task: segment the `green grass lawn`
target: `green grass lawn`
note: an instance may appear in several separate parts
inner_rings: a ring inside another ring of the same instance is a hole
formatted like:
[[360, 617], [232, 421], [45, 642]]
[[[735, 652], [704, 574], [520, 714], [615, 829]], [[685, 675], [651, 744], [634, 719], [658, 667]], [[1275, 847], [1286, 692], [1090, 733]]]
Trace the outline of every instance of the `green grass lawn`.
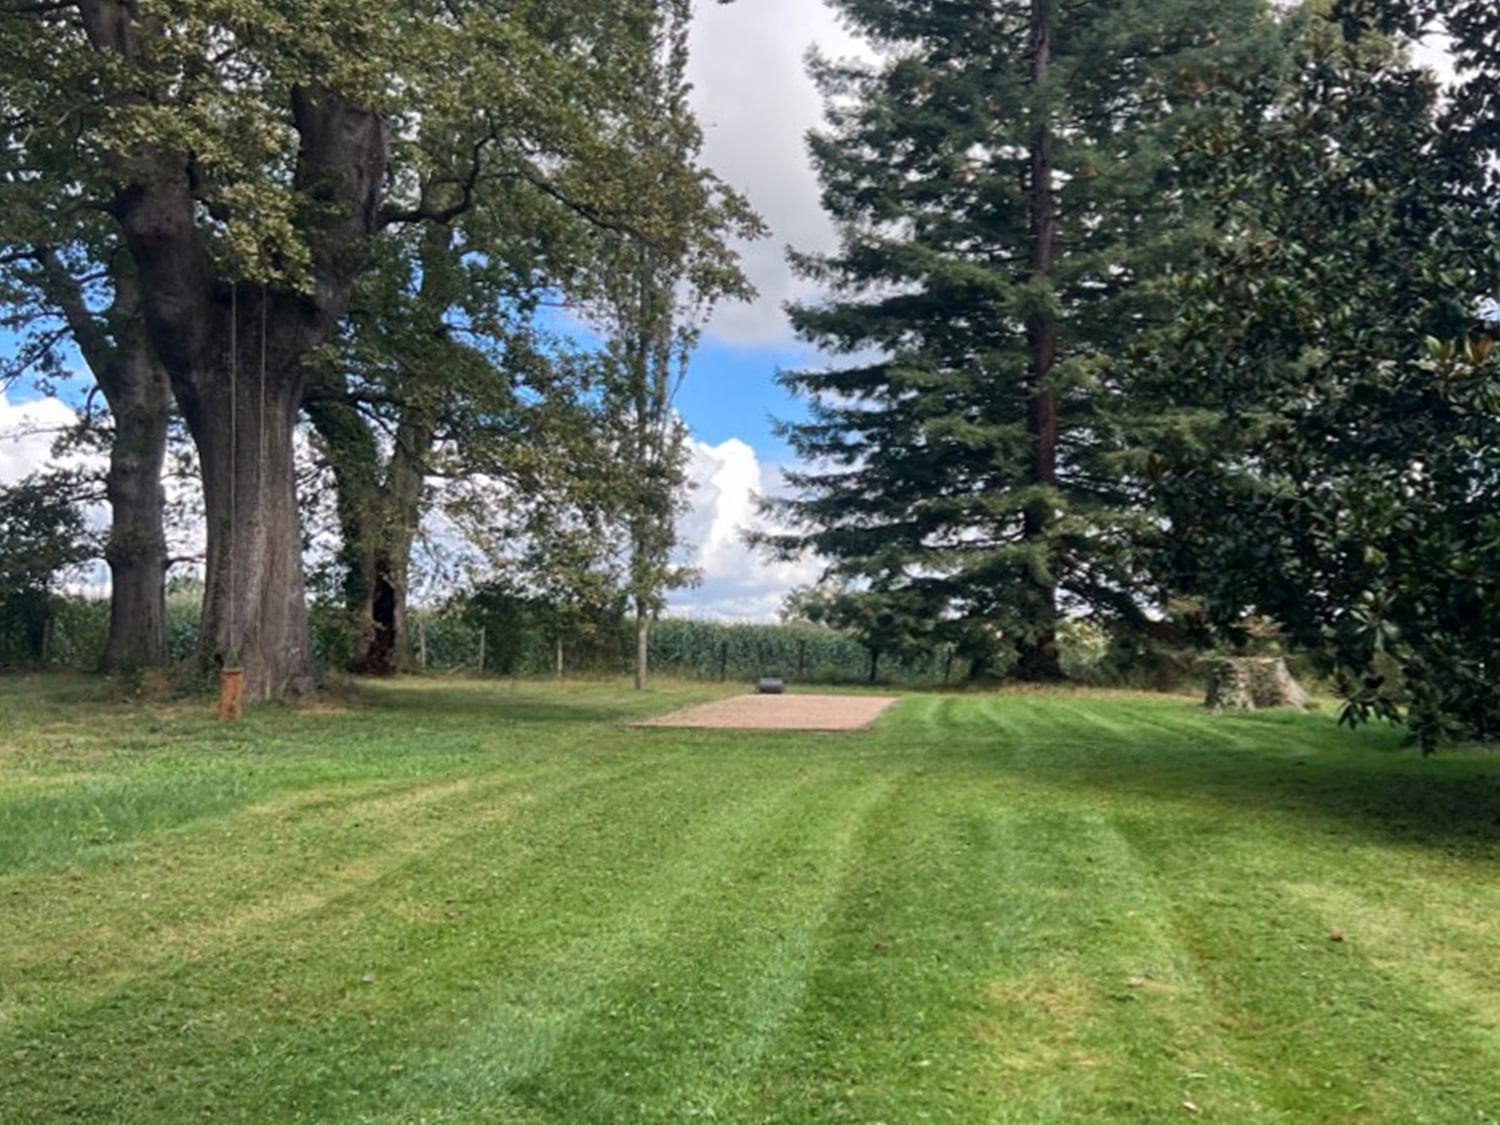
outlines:
[[621, 721], [716, 693], [685, 685], [638, 696], [620, 687], [412, 682], [369, 688], [353, 703], [302, 711], [263, 709], [228, 727], [191, 708], [110, 705], [87, 680], [0, 680], [0, 1121], [621, 1122], [1485, 1122], [1500, 1118], [1500, 756], [1457, 750], [1423, 762], [1387, 731], [1341, 732], [1326, 716], [1209, 717], [1182, 699], [1121, 695], [911, 696], [867, 733], [822, 736], [622, 729]]

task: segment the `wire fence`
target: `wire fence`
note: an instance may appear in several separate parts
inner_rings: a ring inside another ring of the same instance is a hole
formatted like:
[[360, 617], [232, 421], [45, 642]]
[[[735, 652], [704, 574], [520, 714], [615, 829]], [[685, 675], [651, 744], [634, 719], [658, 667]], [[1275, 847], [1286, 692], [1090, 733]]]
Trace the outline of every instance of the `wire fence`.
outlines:
[[[904, 660], [874, 653], [849, 636], [813, 625], [733, 623], [668, 617], [652, 623], [649, 635], [649, 669], [657, 675], [719, 681], [751, 681], [766, 675], [808, 684], [939, 683], [967, 675], [967, 666], [944, 645]], [[524, 676], [615, 676], [635, 673], [634, 622], [622, 619], [567, 634], [522, 621], [502, 629], [478, 623], [460, 610], [416, 609], [408, 617], [405, 666], [413, 671]], [[105, 600], [53, 596], [41, 614], [0, 616], [0, 668], [37, 667], [90, 670], [96, 666], [108, 632], [109, 608]], [[353, 632], [347, 611], [327, 606], [312, 608], [313, 655], [320, 666], [335, 670], [348, 661]], [[191, 659], [197, 642], [199, 612], [196, 604], [169, 603], [167, 620], [169, 652], [174, 663]]]

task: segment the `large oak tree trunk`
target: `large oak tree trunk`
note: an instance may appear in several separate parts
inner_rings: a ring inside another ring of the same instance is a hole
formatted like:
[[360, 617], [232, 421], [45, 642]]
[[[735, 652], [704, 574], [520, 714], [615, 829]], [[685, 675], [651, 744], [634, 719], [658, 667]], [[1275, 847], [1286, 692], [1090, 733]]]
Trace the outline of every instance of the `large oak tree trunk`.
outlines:
[[[1031, 17], [1032, 87], [1038, 116], [1031, 141], [1030, 196], [1032, 245], [1031, 278], [1039, 287], [1049, 285], [1054, 275], [1057, 237], [1057, 207], [1054, 160], [1055, 141], [1049, 118], [1048, 92], [1054, 48], [1052, 0], [1033, 0]], [[1026, 604], [1030, 633], [1019, 646], [1018, 676], [1029, 681], [1061, 678], [1057, 639], [1058, 602], [1051, 543], [1056, 516], [1050, 496], [1039, 496], [1025, 506], [1023, 540], [1035, 555], [1023, 578], [1029, 589]], [[1057, 480], [1058, 401], [1050, 378], [1058, 356], [1058, 336], [1055, 315], [1046, 308], [1031, 315], [1026, 326], [1031, 354], [1030, 395], [1027, 423], [1033, 449], [1031, 484], [1050, 493]]]
[[[294, 433], [303, 387], [302, 363], [310, 351], [329, 340], [363, 262], [367, 241], [379, 224], [378, 201], [386, 163], [385, 128], [378, 116], [321, 87], [305, 86], [292, 89], [292, 121], [301, 142], [293, 186], [310, 205], [305, 237], [310, 259], [306, 284], [248, 285], [221, 278], [199, 225], [192, 160], [183, 154], [149, 149], [113, 157], [118, 182], [113, 206], [139, 281], [148, 339], [167, 373], [200, 456], [207, 518], [208, 561], [199, 653], [205, 664], [244, 664], [247, 699], [266, 699], [309, 684], [311, 669], [302, 564], [301, 526], [294, 485]], [[79, 7], [96, 49], [130, 58], [150, 28], [138, 23], [134, 5], [93, 0]]]
[[121, 667], [160, 665], [168, 659], [165, 596], [165, 576], [168, 562], [164, 521], [165, 495], [162, 483], [172, 396], [165, 373], [146, 349], [137, 349], [122, 361], [115, 377], [99, 379], [116, 422], [105, 489], [113, 517], [105, 554], [112, 586], [109, 632], [101, 659], [104, 672]]
[[205, 598], [199, 640], [199, 657], [202, 664], [245, 668], [245, 698], [257, 702], [309, 687], [311, 672], [302, 557], [302, 529], [295, 487], [294, 433], [303, 389], [299, 369], [289, 358], [261, 375], [258, 348], [252, 345], [215, 382], [216, 394], [183, 398], [183, 412], [201, 458], [208, 545]]
[[112, 587], [109, 631], [101, 658], [101, 670], [162, 664], [168, 657], [165, 612], [166, 542], [164, 524], [165, 496], [161, 481], [173, 398], [168, 377], [152, 350], [144, 325], [140, 290], [130, 264], [119, 253], [109, 265], [114, 294], [110, 307], [99, 314], [90, 309], [81, 283], [54, 248], [37, 249], [41, 280], [49, 302], [61, 313], [110, 408], [115, 424], [105, 491], [111, 508], [111, 531], [105, 551]]

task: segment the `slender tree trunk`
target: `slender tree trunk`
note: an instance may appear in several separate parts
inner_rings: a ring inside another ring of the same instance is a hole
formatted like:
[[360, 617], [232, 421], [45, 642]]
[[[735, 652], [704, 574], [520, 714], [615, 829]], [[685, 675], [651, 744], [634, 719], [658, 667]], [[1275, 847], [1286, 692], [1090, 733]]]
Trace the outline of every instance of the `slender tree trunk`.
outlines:
[[[1033, 0], [1031, 21], [1032, 85], [1037, 116], [1031, 142], [1030, 200], [1032, 229], [1031, 279], [1040, 287], [1048, 286], [1054, 277], [1057, 236], [1057, 207], [1054, 160], [1055, 139], [1050, 120], [1050, 82], [1054, 47], [1053, 0]], [[1043, 561], [1029, 564], [1023, 579], [1032, 590], [1029, 602], [1031, 635], [1020, 645], [1017, 675], [1026, 680], [1056, 679], [1062, 676], [1057, 647], [1057, 589], [1053, 574], [1051, 538], [1056, 515], [1051, 498], [1042, 495], [1025, 506], [1023, 531], [1025, 542]], [[1027, 328], [1031, 356], [1030, 395], [1027, 423], [1033, 449], [1031, 484], [1050, 491], [1057, 482], [1058, 400], [1050, 379], [1058, 357], [1058, 336], [1055, 312], [1045, 307], [1030, 317]]]
[[105, 489], [113, 517], [105, 554], [111, 575], [111, 608], [109, 632], [100, 662], [104, 672], [123, 666], [156, 666], [167, 661], [165, 586], [167, 551], [164, 523], [165, 496], [162, 481], [172, 398], [165, 373], [143, 346], [120, 363], [119, 378], [99, 380], [114, 416], [115, 428]]
[[649, 615], [641, 599], [637, 597], [635, 609], [635, 674], [634, 681], [636, 690], [645, 690], [649, 683]]

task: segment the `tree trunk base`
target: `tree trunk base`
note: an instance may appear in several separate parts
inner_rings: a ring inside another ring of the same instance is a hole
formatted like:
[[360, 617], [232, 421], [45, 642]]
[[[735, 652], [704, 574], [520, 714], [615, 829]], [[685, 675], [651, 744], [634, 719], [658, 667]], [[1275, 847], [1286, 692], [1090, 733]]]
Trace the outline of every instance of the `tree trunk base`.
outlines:
[[1209, 671], [1209, 680], [1205, 705], [1211, 709], [1247, 711], [1287, 707], [1309, 709], [1314, 706], [1309, 694], [1297, 683], [1282, 658], [1226, 658], [1214, 662]]

